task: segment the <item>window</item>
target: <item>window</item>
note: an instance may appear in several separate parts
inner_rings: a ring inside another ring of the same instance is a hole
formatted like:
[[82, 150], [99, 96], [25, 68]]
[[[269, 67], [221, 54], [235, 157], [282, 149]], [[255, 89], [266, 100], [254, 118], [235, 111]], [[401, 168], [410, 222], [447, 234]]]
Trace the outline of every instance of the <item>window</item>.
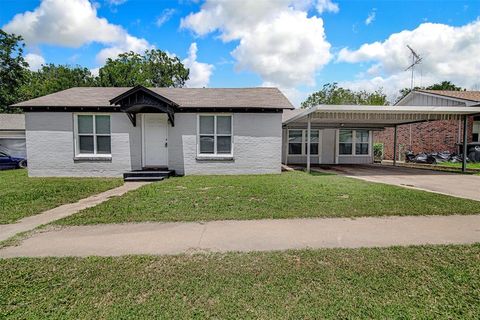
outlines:
[[[307, 151], [308, 139], [307, 130], [296, 129], [288, 130], [288, 155], [306, 155]], [[310, 130], [310, 155], [319, 155], [319, 130]]]
[[370, 155], [370, 134], [368, 130], [345, 130], [341, 129], [343, 130], [339, 130], [339, 155]]
[[472, 131], [472, 142], [480, 142], [480, 117], [474, 117], [474, 119]]
[[[310, 154], [313, 155], [318, 155], [319, 150], [319, 130], [311, 130], [310, 133]], [[307, 144], [308, 138], [308, 132], [306, 129], [304, 133], [305, 137], [305, 154], [307, 154], [308, 142]]]
[[300, 155], [303, 153], [302, 152], [303, 130], [289, 130], [288, 149], [288, 153], [292, 155]]
[[339, 154], [342, 155], [351, 155], [352, 153], [353, 133], [353, 131], [349, 130], [340, 130], [339, 137]]
[[110, 117], [109, 115], [76, 115], [76, 155], [111, 155], [111, 140]]
[[226, 155], [232, 155], [232, 116], [228, 115], [201, 115], [199, 118], [199, 154]]
[[369, 153], [369, 134], [368, 130], [356, 130], [355, 154], [360, 155], [368, 155]]

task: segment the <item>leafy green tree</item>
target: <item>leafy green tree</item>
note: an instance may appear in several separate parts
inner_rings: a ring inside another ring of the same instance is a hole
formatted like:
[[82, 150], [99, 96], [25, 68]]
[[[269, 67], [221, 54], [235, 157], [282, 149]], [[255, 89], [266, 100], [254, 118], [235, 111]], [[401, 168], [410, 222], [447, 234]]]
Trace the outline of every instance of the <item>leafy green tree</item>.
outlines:
[[46, 64], [41, 67], [38, 71], [29, 73], [27, 81], [20, 89], [22, 98], [25, 99], [30, 99], [56, 92], [70, 88], [75, 87], [96, 86], [96, 80], [88, 68], [77, 66]]
[[[414, 87], [413, 91], [414, 90], [439, 90], [458, 91], [463, 91], [467, 89], [457, 86], [450, 81], [443, 81], [439, 83], [438, 83], [425, 87]], [[406, 95], [412, 91], [410, 88], [404, 88], [399, 91], [399, 97], [396, 101], [396, 103], [403, 99]]]
[[132, 52], [121, 53], [116, 59], [109, 58], [104, 66], [99, 70], [98, 86], [117, 87], [127, 87], [139, 85], [150, 87], [182, 87], [189, 78], [189, 69], [184, 66], [178, 57], [172, 57], [163, 51], [155, 49], [145, 51], [144, 55]]
[[387, 105], [388, 103], [386, 95], [384, 94], [382, 90], [377, 90], [373, 92], [368, 92], [364, 90], [359, 91], [355, 91], [345, 88], [339, 87], [337, 83], [326, 83], [321, 90], [313, 93], [301, 104], [302, 108], [308, 108], [313, 106], [322, 104], [333, 105]]
[[19, 93], [19, 89], [26, 79], [28, 72], [28, 65], [23, 56], [24, 43], [22, 37], [14, 34], [9, 34], [0, 29], [0, 113], [11, 112], [19, 112], [20, 110], [9, 107], [11, 105], [21, 100]]
[[424, 89], [431, 90], [440, 90], [459, 91], [464, 91], [465, 89], [456, 85], [449, 81], [442, 81], [441, 83], [437, 83], [427, 87]]

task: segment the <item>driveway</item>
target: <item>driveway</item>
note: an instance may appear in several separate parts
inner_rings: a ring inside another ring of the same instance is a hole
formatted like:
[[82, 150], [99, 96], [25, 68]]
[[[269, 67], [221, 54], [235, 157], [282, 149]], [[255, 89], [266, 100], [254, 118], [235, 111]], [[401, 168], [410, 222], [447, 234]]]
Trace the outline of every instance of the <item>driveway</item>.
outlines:
[[338, 165], [322, 167], [322, 171], [328, 171], [368, 181], [383, 183], [394, 185], [419, 189], [432, 192], [480, 201], [480, 176], [443, 172], [430, 170], [400, 167], [395, 167], [387, 165], [374, 164], [372, 165]]
[[54, 256], [113, 256], [133, 254], [173, 254], [198, 252], [261, 251], [312, 248], [338, 248], [383, 247], [401, 245], [447, 244], [467, 244], [480, 242], [480, 215], [457, 216], [373, 217], [352, 219], [334, 218], [226, 221], [163, 223], [115, 224], [86, 226], [77, 226], [38, 232], [17, 246], [11, 246], [0, 250], [0, 258], [27, 256], [31, 257]]

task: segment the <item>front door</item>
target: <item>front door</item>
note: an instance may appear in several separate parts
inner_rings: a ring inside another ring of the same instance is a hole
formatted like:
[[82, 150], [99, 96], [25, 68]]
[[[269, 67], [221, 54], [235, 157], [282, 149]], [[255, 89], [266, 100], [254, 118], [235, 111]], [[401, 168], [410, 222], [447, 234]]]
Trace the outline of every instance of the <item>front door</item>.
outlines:
[[143, 151], [142, 149], [143, 157], [143, 167], [168, 167], [168, 150], [167, 146], [168, 130], [168, 119], [166, 114], [160, 113], [142, 114], [142, 123]]

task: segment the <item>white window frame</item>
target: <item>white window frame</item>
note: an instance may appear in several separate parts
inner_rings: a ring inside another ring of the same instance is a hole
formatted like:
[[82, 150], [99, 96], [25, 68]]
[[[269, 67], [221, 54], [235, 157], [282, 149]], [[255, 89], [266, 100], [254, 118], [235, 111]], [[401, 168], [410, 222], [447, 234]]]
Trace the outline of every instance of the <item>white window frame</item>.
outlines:
[[[306, 156], [307, 154], [307, 146], [306, 148], [307, 140], [307, 130], [309, 129], [298, 129], [292, 128], [287, 130], [287, 152], [288, 156]], [[291, 154], [290, 152], [289, 143], [290, 131], [302, 131], [301, 153], [302, 154]], [[315, 157], [320, 156], [321, 152], [321, 130], [319, 129], [311, 129], [311, 132], [316, 131], [318, 132], [318, 138], [319, 140], [317, 144], [318, 144], [318, 154], [315, 154], [311, 153], [310, 155]]]
[[[97, 153], [97, 136], [110, 136], [110, 145], [111, 143], [110, 149], [112, 149], [112, 129], [111, 114], [107, 113], [74, 113], [74, 139], [75, 153], [75, 157], [96, 157], [96, 158], [100, 157], [111, 158], [111, 152], [108, 154], [103, 153], [101, 154]], [[93, 134], [78, 134], [78, 116], [84, 116], [82, 115], [89, 116], [93, 116]], [[110, 124], [110, 134], [96, 134], [96, 125], [95, 116], [109, 116]], [[94, 153], [80, 153], [79, 138], [80, 135], [93, 136], [94, 146]]]
[[[474, 120], [472, 126], [472, 142], [480, 142], [480, 121], [478, 120]], [[478, 136], [477, 141], [474, 141], [473, 138], [473, 134], [477, 134]]]
[[[234, 118], [232, 113], [198, 113], [197, 116], [197, 156], [204, 158], [220, 158], [233, 157], [234, 151], [234, 135], [233, 126]], [[214, 134], [200, 134], [200, 116], [214, 116]], [[229, 116], [231, 119], [231, 123], [230, 134], [217, 134], [217, 116]], [[214, 136], [214, 153], [200, 153], [200, 136]], [[231, 136], [231, 148], [230, 153], [217, 153], [217, 137], [221, 136]]]
[[[355, 129], [343, 128], [337, 130], [337, 155], [338, 157], [347, 156], [366, 157], [370, 157], [372, 153], [372, 131], [367, 129]], [[340, 154], [340, 132], [341, 130], [352, 131], [352, 153], [350, 154]], [[366, 154], [356, 154], [356, 146], [357, 142], [356, 135], [356, 131], [367, 131], [368, 133], [368, 153]]]

